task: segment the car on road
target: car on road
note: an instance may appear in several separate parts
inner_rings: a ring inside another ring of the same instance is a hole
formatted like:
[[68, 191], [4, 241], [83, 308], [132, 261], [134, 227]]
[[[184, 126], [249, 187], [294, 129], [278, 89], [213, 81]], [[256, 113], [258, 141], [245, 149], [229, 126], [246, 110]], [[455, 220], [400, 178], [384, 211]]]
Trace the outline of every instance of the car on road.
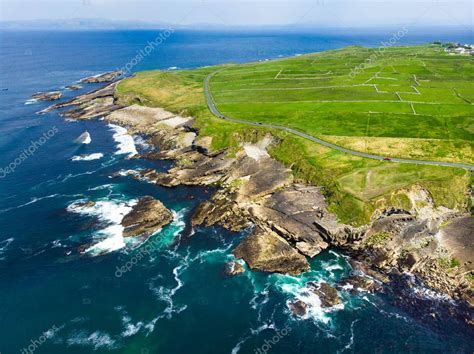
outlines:
[[384, 157], [383, 160], [386, 161], [392, 161], [392, 158], [388, 157]]

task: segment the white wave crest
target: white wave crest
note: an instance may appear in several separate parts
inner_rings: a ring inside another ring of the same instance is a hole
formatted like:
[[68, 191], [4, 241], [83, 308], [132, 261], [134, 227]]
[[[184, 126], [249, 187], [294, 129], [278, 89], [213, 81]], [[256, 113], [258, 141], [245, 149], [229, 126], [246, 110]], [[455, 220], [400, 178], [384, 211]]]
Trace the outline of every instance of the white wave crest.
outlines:
[[307, 306], [307, 313], [301, 318], [306, 319], [311, 319], [319, 323], [328, 324], [331, 320], [328, 314], [336, 310], [340, 310], [344, 309], [344, 304], [340, 304], [332, 307], [324, 308], [318, 295], [304, 284], [300, 284], [291, 280], [287, 282], [285, 281], [279, 284], [279, 288], [285, 293], [291, 295], [291, 299], [287, 300], [287, 305], [289, 308], [289, 303], [295, 299], [304, 302]]
[[117, 143], [118, 150], [117, 150], [116, 154], [121, 155], [121, 154], [128, 155], [128, 158], [138, 154], [136, 149], [135, 142], [133, 137], [127, 133], [127, 129], [114, 124], [107, 125], [114, 131], [113, 138]]
[[85, 144], [87, 145], [91, 143], [92, 141], [90, 134], [87, 131], [83, 133], [75, 140], [76, 143], [81, 144]]
[[131, 211], [136, 202], [135, 199], [127, 202], [105, 201], [99, 201], [92, 205], [88, 205], [81, 201], [72, 204], [66, 209], [71, 212], [97, 217], [106, 227], [98, 231], [94, 237], [100, 241], [87, 249], [86, 252], [95, 255], [103, 254], [115, 251], [125, 247], [126, 243], [122, 233], [124, 229], [121, 223], [125, 215]]
[[101, 153], [91, 153], [93, 154], [85, 155], [74, 156], [70, 159], [73, 161], [89, 161], [101, 159], [104, 155]]

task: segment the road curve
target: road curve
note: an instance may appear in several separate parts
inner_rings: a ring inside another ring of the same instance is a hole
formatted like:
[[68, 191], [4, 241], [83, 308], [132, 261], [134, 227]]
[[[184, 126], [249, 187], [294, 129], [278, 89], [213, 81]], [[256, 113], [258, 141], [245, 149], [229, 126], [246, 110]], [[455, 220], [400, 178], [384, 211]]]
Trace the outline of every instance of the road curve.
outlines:
[[[204, 90], [209, 110], [217, 117], [227, 121], [243, 124], [251, 126], [262, 127], [281, 130], [298, 136], [336, 150], [349, 154], [360, 157], [383, 161], [384, 161], [385, 156], [370, 154], [352, 150], [336, 145], [299, 131], [294, 129], [283, 126], [250, 121], [231, 118], [226, 116], [219, 111], [216, 106], [210, 90], [210, 79], [218, 73], [225, 69], [220, 69], [208, 75], [204, 81]], [[462, 168], [470, 171], [474, 171], [474, 166], [468, 164], [437, 161], [420, 160], [396, 158], [391, 158], [390, 162], [406, 163], [424, 165], [442, 166], [447, 167]]]

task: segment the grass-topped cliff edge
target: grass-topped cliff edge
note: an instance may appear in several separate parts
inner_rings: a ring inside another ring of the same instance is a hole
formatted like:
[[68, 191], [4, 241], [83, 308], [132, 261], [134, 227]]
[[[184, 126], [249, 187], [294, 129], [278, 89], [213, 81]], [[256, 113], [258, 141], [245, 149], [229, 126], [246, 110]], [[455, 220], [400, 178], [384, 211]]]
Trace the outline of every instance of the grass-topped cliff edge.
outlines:
[[[470, 183], [470, 172], [461, 169], [387, 162], [367, 159], [339, 152], [285, 132], [224, 121], [214, 116], [207, 108], [203, 82], [207, 75], [224, 67], [210, 82], [210, 90], [218, 109], [227, 116], [237, 119], [286, 126], [353, 150], [387, 156], [473, 164], [474, 112], [472, 82], [474, 60], [469, 56], [447, 55], [439, 45], [422, 46], [387, 48], [383, 55], [374, 55], [378, 49], [353, 47], [273, 61], [176, 71], [154, 71], [142, 72], [119, 83], [116, 95], [120, 101], [164, 108], [173, 112], [195, 117], [201, 136], [212, 136], [212, 147], [217, 150], [227, 148], [230, 154], [244, 141], [256, 141], [269, 131], [280, 140], [269, 153], [292, 168], [296, 177], [311, 183], [324, 186], [331, 208], [343, 222], [357, 224], [366, 223], [376, 208], [390, 205], [409, 209], [409, 200], [403, 191], [418, 183], [430, 192], [436, 204], [454, 208], [465, 208], [468, 203], [467, 191]], [[364, 70], [353, 71], [358, 67]]]

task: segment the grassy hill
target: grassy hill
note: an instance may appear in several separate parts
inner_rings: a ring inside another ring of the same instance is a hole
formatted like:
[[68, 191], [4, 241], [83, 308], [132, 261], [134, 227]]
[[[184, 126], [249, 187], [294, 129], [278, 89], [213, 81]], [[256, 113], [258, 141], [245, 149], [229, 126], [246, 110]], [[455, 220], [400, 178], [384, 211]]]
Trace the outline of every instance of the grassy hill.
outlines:
[[[474, 107], [474, 91], [472, 87], [474, 61], [471, 57], [445, 54], [441, 46], [390, 47], [384, 51], [355, 47], [279, 60], [239, 65], [230, 65], [172, 72], [153, 71], [140, 73], [135, 77], [124, 81], [118, 86], [117, 97], [126, 102], [162, 107], [175, 112], [195, 116], [202, 135], [212, 136], [214, 149], [228, 148], [230, 153], [244, 140], [257, 140], [269, 129], [253, 128], [216, 119], [207, 109], [203, 89], [204, 77], [219, 69], [224, 69], [214, 76], [210, 83], [210, 89], [218, 109], [227, 116], [237, 119], [284, 125], [354, 150], [397, 157], [473, 163]], [[407, 200], [400, 191], [416, 183], [428, 188], [436, 203], [450, 207], [464, 207], [467, 199], [465, 193], [470, 182], [469, 172], [457, 169], [400, 164], [370, 160], [341, 153], [280, 131], [272, 131], [281, 141], [271, 150], [272, 155], [292, 167], [296, 175], [303, 180], [325, 186], [332, 208], [343, 221], [357, 224], [367, 221], [374, 209], [379, 206], [390, 205], [406, 207]]]

